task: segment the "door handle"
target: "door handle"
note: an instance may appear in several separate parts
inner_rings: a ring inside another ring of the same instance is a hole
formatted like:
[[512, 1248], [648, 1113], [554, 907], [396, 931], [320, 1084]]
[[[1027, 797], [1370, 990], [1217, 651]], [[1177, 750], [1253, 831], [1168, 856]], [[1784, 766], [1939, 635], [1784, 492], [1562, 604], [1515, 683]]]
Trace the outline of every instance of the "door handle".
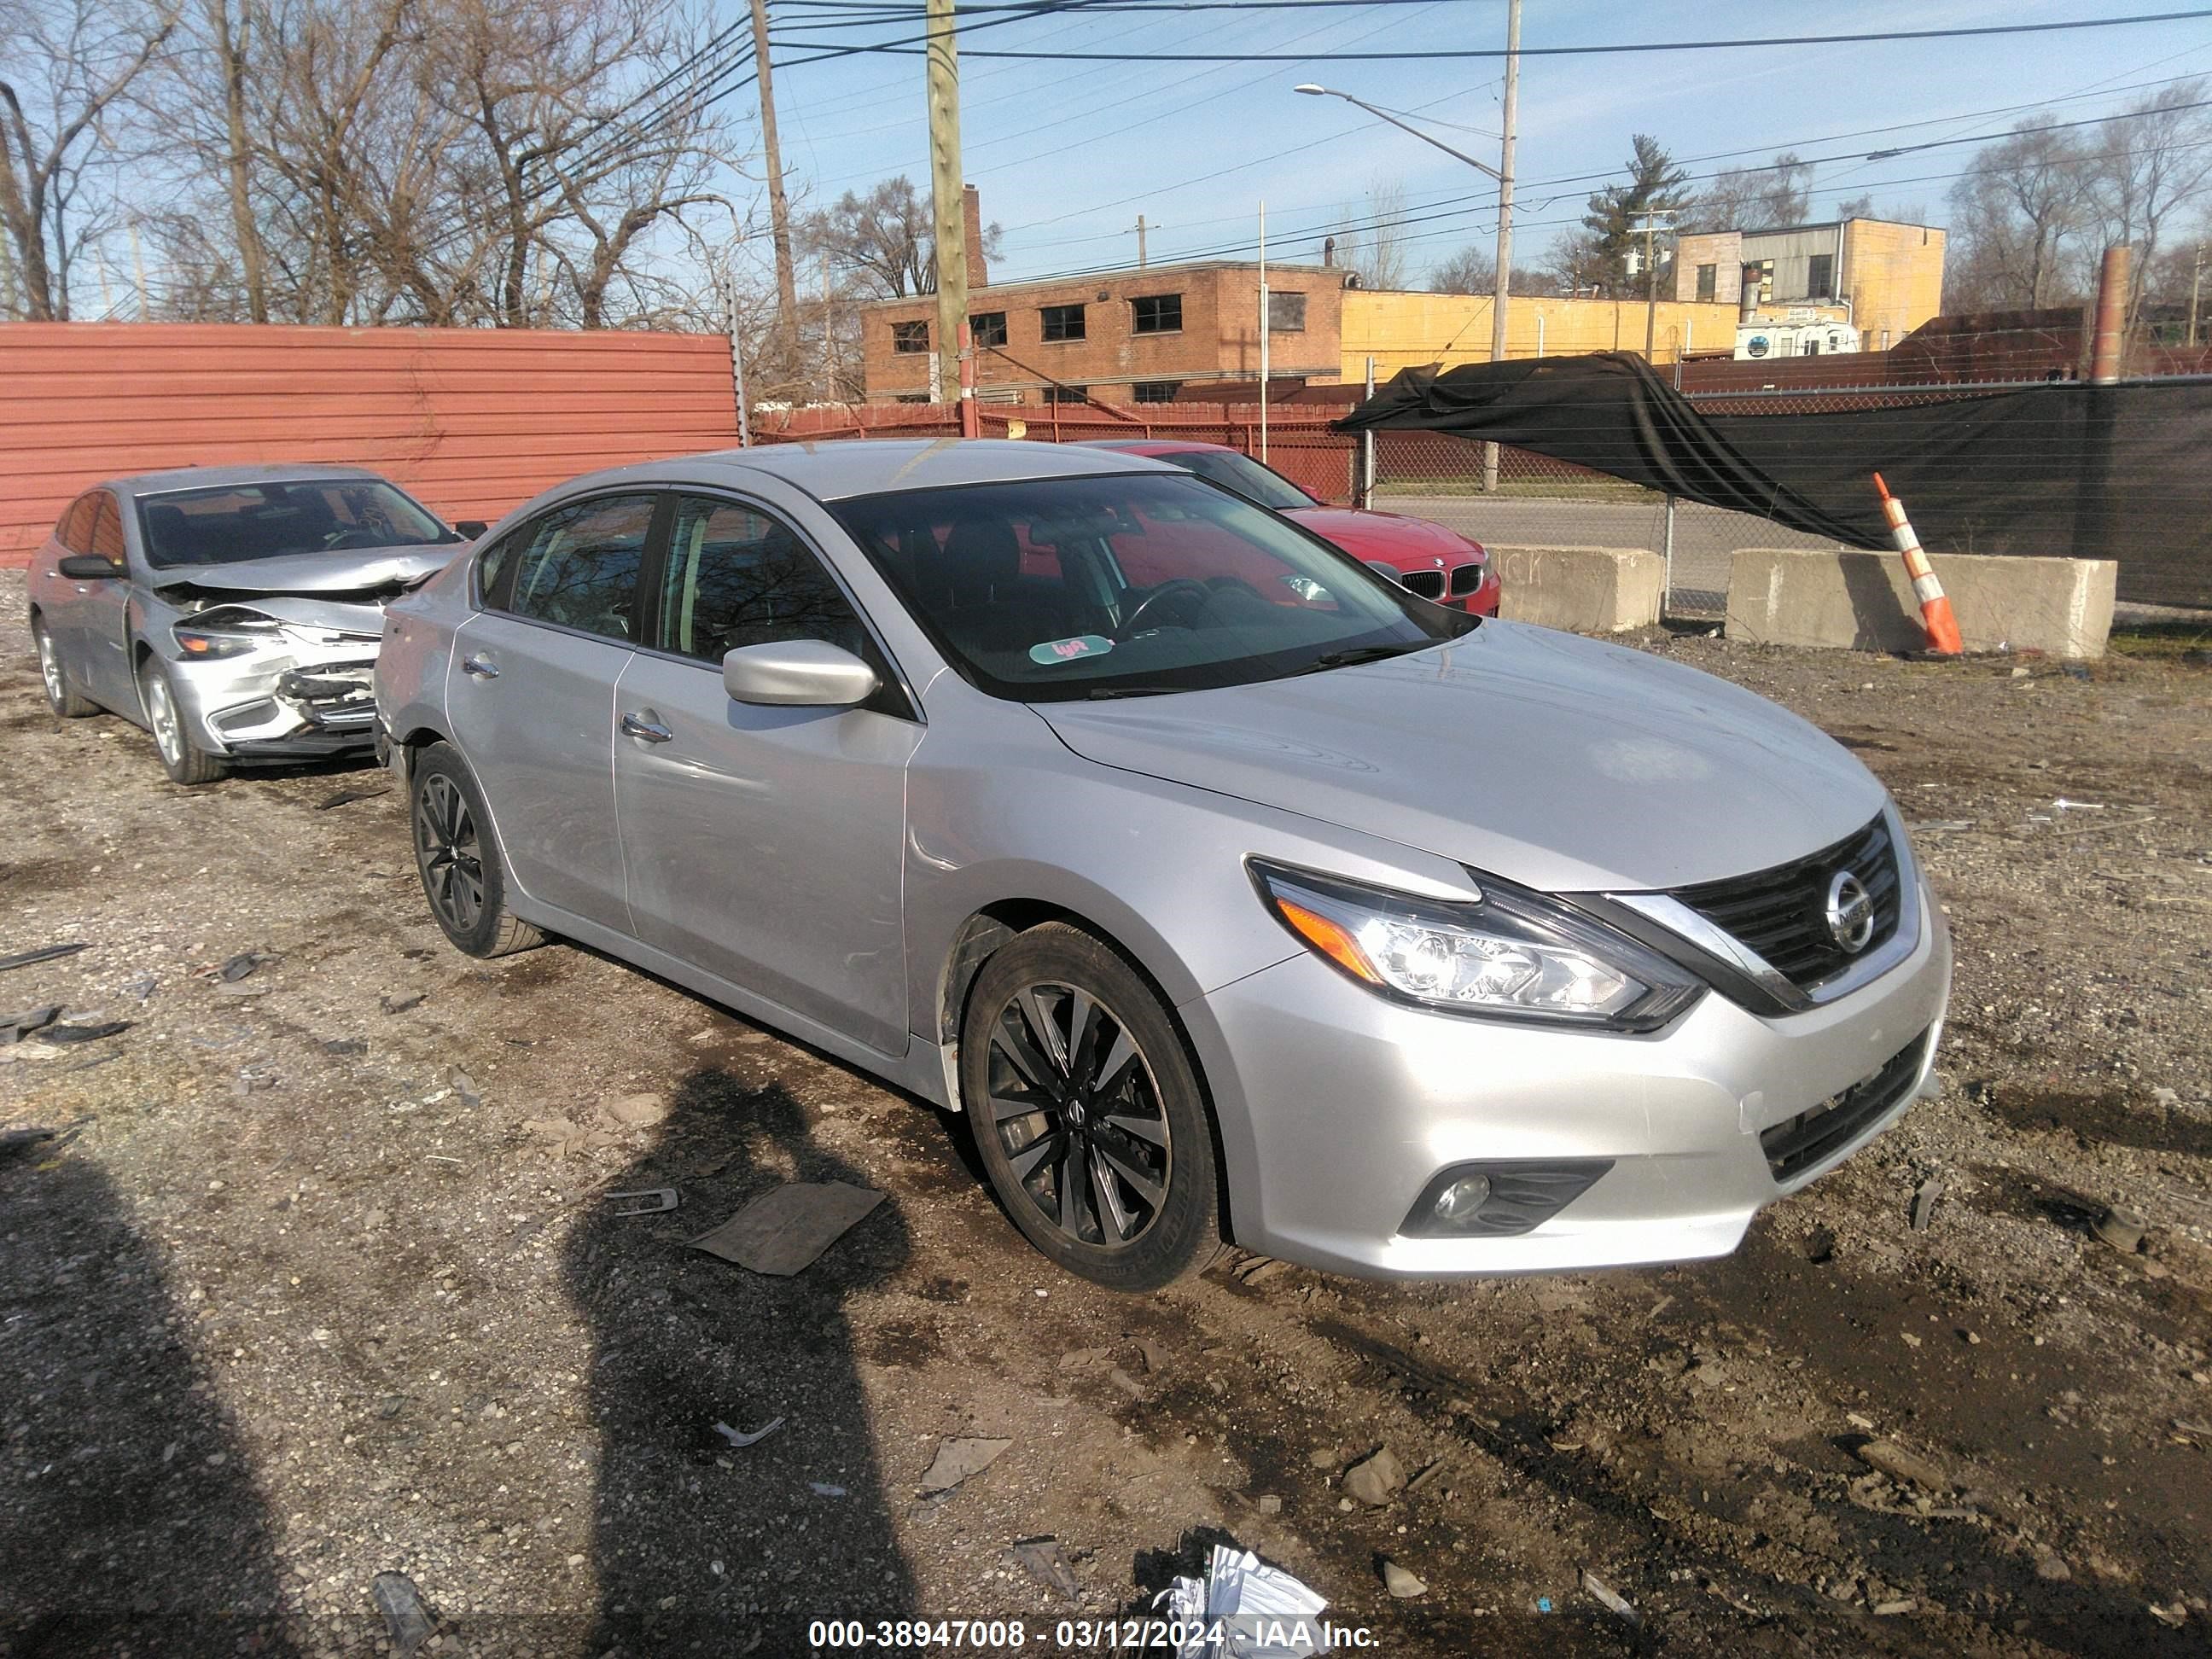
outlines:
[[483, 679], [497, 678], [499, 672], [497, 665], [481, 655], [472, 655], [464, 659], [461, 666], [465, 673]]
[[672, 730], [656, 720], [626, 711], [621, 717], [620, 728], [624, 734], [657, 744], [670, 741], [674, 735]]

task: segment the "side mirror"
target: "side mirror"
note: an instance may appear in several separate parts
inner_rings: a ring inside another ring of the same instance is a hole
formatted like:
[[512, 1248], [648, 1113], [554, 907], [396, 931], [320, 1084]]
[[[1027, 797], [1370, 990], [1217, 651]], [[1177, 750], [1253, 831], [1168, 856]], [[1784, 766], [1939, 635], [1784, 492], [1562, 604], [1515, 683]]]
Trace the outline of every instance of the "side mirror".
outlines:
[[455, 523], [453, 526], [456, 533], [466, 540], [473, 541], [481, 538], [489, 527], [486, 521], [477, 520], [462, 520]]
[[879, 688], [876, 672], [852, 653], [822, 641], [797, 640], [732, 649], [723, 659], [723, 683], [731, 699], [750, 704], [774, 706], [849, 708], [865, 701]]
[[61, 576], [77, 580], [109, 580], [123, 579], [126, 574], [125, 565], [102, 556], [93, 554], [68, 555], [59, 561], [57, 568]]

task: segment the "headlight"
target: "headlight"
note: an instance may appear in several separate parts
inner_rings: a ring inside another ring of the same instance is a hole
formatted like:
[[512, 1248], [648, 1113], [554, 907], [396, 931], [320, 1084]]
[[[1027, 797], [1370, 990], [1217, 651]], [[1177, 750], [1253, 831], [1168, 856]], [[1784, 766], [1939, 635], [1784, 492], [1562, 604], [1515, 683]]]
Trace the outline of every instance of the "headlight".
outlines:
[[208, 659], [235, 656], [276, 642], [282, 627], [276, 618], [243, 606], [228, 605], [212, 608], [179, 620], [171, 627], [173, 636], [187, 659]]
[[1263, 899], [1290, 933], [1340, 970], [1381, 995], [1444, 1012], [1635, 1031], [1656, 1030], [1686, 1008], [1705, 988], [1680, 968], [1601, 923], [1536, 893], [1480, 877], [1480, 896], [1460, 902], [1419, 897], [1254, 860], [1249, 867]]

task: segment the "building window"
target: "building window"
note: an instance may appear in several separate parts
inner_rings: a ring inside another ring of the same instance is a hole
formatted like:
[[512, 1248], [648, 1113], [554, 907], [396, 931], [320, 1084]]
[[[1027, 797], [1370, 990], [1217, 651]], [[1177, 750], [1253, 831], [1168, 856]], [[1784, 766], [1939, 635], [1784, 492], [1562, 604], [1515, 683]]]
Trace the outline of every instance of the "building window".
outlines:
[[1081, 341], [1086, 338], [1085, 309], [1083, 304], [1048, 307], [1041, 307], [1041, 337], [1045, 343]]
[[1180, 294], [1136, 297], [1132, 301], [1133, 319], [1132, 331], [1136, 334], [1149, 334], [1178, 332], [1183, 328]]
[[1174, 402], [1180, 390], [1182, 381], [1162, 381], [1158, 382], [1138, 383], [1133, 387], [1133, 401], [1139, 404], [1167, 404]]
[[[1042, 401], [1048, 404], [1079, 404], [1087, 401], [1088, 393], [1085, 386], [1054, 384], [1044, 387], [1042, 391]], [[1081, 307], [1074, 307], [1079, 312]]]
[[1806, 298], [1832, 298], [1832, 293], [1833, 254], [1824, 253], [1808, 256]]
[[895, 354], [905, 355], [923, 354], [929, 350], [928, 325], [927, 321], [895, 322], [891, 325], [892, 349]]
[[1696, 295], [1697, 302], [1711, 303], [1716, 301], [1717, 267], [1716, 264], [1701, 264], [1696, 267], [1697, 277]]
[[970, 320], [974, 343], [979, 347], [1004, 347], [1007, 342], [1006, 314], [1003, 311], [972, 314]]
[[1306, 326], [1306, 295], [1302, 293], [1270, 292], [1267, 301], [1268, 332], [1304, 332]]

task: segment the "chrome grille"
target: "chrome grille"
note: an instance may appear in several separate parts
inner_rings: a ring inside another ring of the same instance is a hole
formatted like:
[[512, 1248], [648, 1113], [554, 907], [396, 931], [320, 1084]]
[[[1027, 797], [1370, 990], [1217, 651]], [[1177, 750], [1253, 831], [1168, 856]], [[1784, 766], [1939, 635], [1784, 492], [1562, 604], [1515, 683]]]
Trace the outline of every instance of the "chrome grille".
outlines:
[[1462, 597], [1474, 592], [1480, 586], [1486, 567], [1480, 563], [1470, 562], [1456, 567], [1449, 572], [1449, 591], [1454, 597]]
[[1404, 574], [1401, 579], [1405, 588], [1420, 597], [1433, 600], [1443, 597], [1445, 580], [1443, 571], [1420, 570]]
[[[1672, 896], [1729, 934], [1802, 990], [1815, 986], [1887, 941], [1897, 929], [1901, 907], [1899, 862], [1884, 817], [1878, 817], [1855, 835], [1807, 858], [1746, 876], [1675, 890]], [[1832, 938], [1826, 921], [1826, 894], [1834, 875], [1844, 869], [1856, 875], [1874, 902], [1874, 927], [1866, 945], [1858, 953], [1846, 951]]]

